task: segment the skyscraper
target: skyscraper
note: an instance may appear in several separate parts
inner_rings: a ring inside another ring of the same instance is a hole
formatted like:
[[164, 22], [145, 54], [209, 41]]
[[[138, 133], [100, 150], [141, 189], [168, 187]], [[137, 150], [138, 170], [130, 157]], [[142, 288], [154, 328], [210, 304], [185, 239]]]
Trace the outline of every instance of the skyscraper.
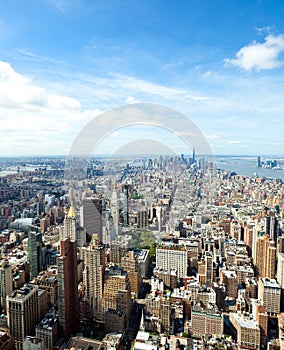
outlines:
[[11, 294], [13, 290], [12, 273], [12, 267], [7, 260], [1, 260], [0, 267], [0, 306], [1, 308], [6, 310], [6, 297], [10, 295]]
[[85, 294], [89, 304], [91, 312], [91, 316], [97, 319], [102, 321], [103, 317], [103, 282], [105, 270], [106, 257], [105, 254], [105, 247], [99, 244], [99, 242], [93, 238], [91, 242], [90, 246], [83, 248], [84, 265], [85, 267], [83, 273], [83, 283], [85, 287]]
[[170, 298], [165, 297], [161, 297], [160, 304], [160, 315], [162, 330], [166, 332], [169, 332], [170, 328], [171, 316], [171, 305]]
[[58, 278], [58, 315], [60, 331], [65, 339], [69, 339], [72, 333], [76, 333], [78, 329], [78, 292], [77, 269], [76, 242], [68, 238], [60, 242], [60, 251], [61, 255], [57, 258]]
[[162, 208], [161, 206], [157, 206], [156, 209], [156, 213], [158, 228], [157, 226], [158, 231], [160, 231], [161, 233], [162, 229], [162, 225], [163, 221], [162, 218], [163, 220], [162, 212]]
[[162, 246], [162, 245], [157, 247], [156, 252], [156, 267], [168, 271], [171, 269], [176, 269], [178, 278], [183, 278], [187, 276], [187, 266], [188, 268], [187, 252], [184, 246], [180, 245], [181, 246], [174, 245]]
[[129, 187], [127, 183], [124, 185], [123, 196], [123, 224], [125, 227], [129, 225]]
[[113, 222], [115, 230], [115, 235], [118, 235], [119, 233], [119, 213], [118, 200], [116, 191], [113, 191], [111, 199], [111, 213], [113, 218]]
[[37, 232], [30, 229], [28, 233], [28, 257], [30, 276], [30, 280], [37, 276], [41, 270], [42, 268], [42, 249], [43, 245], [42, 240], [42, 234], [41, 232]]
[[[119, 319], [122, 321], [124, 329], [128, 322], [132, 307], [130, 291], [130, 283], [126, 272], [122, 271], [121, 267], [115, 266], [107, 269], [105, 275], [104, 298], [104, 314], [105, 320], [109, 318], [109, 310], [114, 311], [112, 315], [119, 315]], [[107, 327], [108, 331], [114, 331], [115, 329], [112, 330]]]
[[80, 209], [80, 222], [81, 226], [85, 229], [87, 233], [91, 236], [95, 234], [97, 235], [99, 240], [101, 241], [102, 239], [102, 209], [103, 207], [102, 198], [84, 198], [82, 202], [82, 205]]
[[60, 236], [60, 240], [66, 240], [64, 239], [69, 238], [73, 241], [76, 241], [76, 214], [75, 209], [73, 204], [72, 202], [68, 212], [67, 217], [65, 217], [64, 224], [61, 228]]
[[281, 288], [281, 310], [283, 310], [284, 308], [284, 254], [281, 252], [278, 253], [277, 270], [277, 281]]
[[255, 266], [256, 264], [258, 274], [260, 278], [265, 278], [265, 277], [274, 279], [275, 275], [275, 270], [276, 250], [274, 241], [270, 240], [268, 236], [264, 235], [265, 236], [258, 237], [256, 243], [256, 250], [257, 252], [255, 262]]
[[39, 320], [38, 303], [38, 291], [39, 287], [35, 285], [26, 285], [18, 290], [13, 292], [10, 296], [7, 297], [7, 308], [8, 324], [10, 332], [10, 335], [14, 337], [15, 341], [16, 349], [18, 350], [22, 349], [24, 337], [27, 335], [33, 335], [35, 331], [35, 326]]
[[133, 251], [129, 251], [121, 260], [121, 266], [123, 270], [127, 272], [130, 283], [131, 294], [132, 293], [136, 293], [136, 295], [138, 295], [139, 289], [141, 282], [141, 271], [137, 260]]
[[192, 155], [192, 163], [194, 164], [196, 160], [195, 152], [195, 148], [193, 146]]
[[258, 282], [258, 297], [266, 308], [269, 316], [273, 316], [275, 317], [280, 312], [281, 292], [281, 288], [275, 279], [265, 278], [260, 278]]
[[206, 276], [206, 284], [210, 286], [212, 284], [213, 278], [213, 259], [212, 252], [206, 252], [205, 254], [205, 258]]
[[282, 289], [284, 289], [284, 254], [282, 253], [278, 253], [277, 270], [277, 281]]
[[265, 226], [266, 234], [267, 235], [273, 240], [276, 242], [277, 241], [278, 233], [278, 221], [276, 217], [274, 212], [272, 212], [264, 218], [265, 222]]
[[60, 234], [60, 240], [64, 240], [69, 237], [71, 241], [76, 241], [78, 247], [82, 247], [85, 245], [86, 241], [86, 230], [80, 226], [77, 222], [75, 209], [73, 203], [71, 203], [71, 205], [66, 218], [65, 218], [63, 227], [62, 225], [61, 227]]

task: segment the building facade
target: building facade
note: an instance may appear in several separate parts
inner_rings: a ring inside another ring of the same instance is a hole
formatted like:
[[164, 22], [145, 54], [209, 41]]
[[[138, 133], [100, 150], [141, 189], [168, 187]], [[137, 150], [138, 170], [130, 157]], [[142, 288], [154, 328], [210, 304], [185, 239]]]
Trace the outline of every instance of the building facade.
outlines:
[[15, 291], [9, 296], [7, 298], [7, 309], [8, 323], [10, 335], [14, 337], [16, 348], [18, 350], [23, 349], [23, 343], [25, 336], [34, 334], [36, 324], [39, 320], [38, 301], [38, 293], [39, 287], [34, 285], [26, 285], [21, 288]]
[[183, 278], [187, 276], [187, 269], [188, 263], [187, 256], [187, 252], [184, 246], [180, 245], [176, 245], [162, 246], [163, 245], [156, 247], [156, 268], [165, 270], [169, 271], [171, 269], [177, 269], [177, 278]]
[[106, 260], [105, 247], [99, 244], [94, 238], [89, 246], [83, 248], [84, 267], [83, 276], [83, 284], [85, 288], [85, 295], [88, 301], [90, 309], [91, 316], [102, 321], [103, 317], [103, 293], [104, 279]]
[[68, 238], [63, 241], [61, 241], [60, 250], [61, 255], [57, 258], [58, 280], [58, 310], [59, 328], [61, 333], [65, 339], [69, 339], [71, 333], [76, 333], [78, 328], [78, 294], [77, 267], [76, 242], [70, 240], [70, 238]]

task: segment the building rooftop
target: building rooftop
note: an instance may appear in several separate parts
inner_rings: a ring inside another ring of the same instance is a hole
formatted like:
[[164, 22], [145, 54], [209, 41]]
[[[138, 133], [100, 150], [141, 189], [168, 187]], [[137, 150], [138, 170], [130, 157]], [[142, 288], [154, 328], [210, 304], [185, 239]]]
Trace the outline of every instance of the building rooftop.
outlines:
[[71, 349], [90, 350], [98, 350], [102, 349], [102, 342], [100, 341], [95, 340], [87, 338], [79, 337], [75, 337], [70, 339], [65, 348], [66, 349]]
[[149, 332], [138, 331], [136, 338], [137, 341], [148, 341], [150, 334]]
[[203, 308], [200, 303], [196, 303], [192, 308], [192, 312], [200, 313], [205, 314], [206, 314], [218, 317], [222, 317], [222, 315], [217, 306], [213, 304], [206, 308]]
[[122, 268], [120, 266], [116, 265], [112, 265], [107, 268], [105, 272], [106, 276], [119, 276], [124, 277], [128, 274], [124, 271], [122, 271]]
[[145, 249], [143, 249], [141, 250], [135, 251], [135, 254], [138, 261], [142, 261], [146, 259], [149, 254], [149, 250]]
[[253, 320], [251, 314], [250, 316], [246, 316], [242, 314], [238, 313], [230, 313], [230, 317], [234, 318], [235, 320], [241, 327], [245, 328], [249, 328], [255, 330], [257, 330], [259, 327], [256, 322], [256, 321]]
[[159, 347], [161, 343], [161, 337], [152, 335], [148, 332], [144, 332], [140, 331], [137, 333], [136, 340], [134, 346], [134, 350], [157, 350]]
[[232, 271], [224, 270], [222, 270], [222, 274], [228, 278], [237, 278], [236, 273]]
[[9, 297], [9, 298], [22, 299], [23, 299], [32, 292], [39, 289], [38, 286], [34, 285], [27, 285], [27, 284], [25, 285], [19, 289], [14, 291]]
[[24, 338], [24, 342], [29, 342], [34, 344], [38, 344], [43, 342], [43, 339], [40, 338], [36, 336], [32, 337], [34, 336], [27, 336]]
[[275, 279], [263, 278], [261, 280], [263, 283], [264, 287], [271, 288], [275, 288], [279, 289], [281, 288]]
[[54, 308], [53, 308], [49, 310], [49, 311], [39, 323], [36, 327], [37, 328], [41, 328], [49, 330], [51, 330], [55, 327], [58, 322], [58, 320], [56, 312]]
[[155, 267], [153, 271], [154, 275], [155, 273], [164, 274], [166, 275], [169, 274], [173, 276], [176, 276], [177, 274], [177, 269], [175, 268], [171, 268], [173, 269], [166, 270], [162, 268]]

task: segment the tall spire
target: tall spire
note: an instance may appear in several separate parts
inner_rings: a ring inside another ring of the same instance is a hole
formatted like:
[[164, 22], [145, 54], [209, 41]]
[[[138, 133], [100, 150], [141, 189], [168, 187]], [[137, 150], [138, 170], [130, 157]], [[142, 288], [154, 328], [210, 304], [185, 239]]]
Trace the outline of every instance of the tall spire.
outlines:
[[144, 310], [142, 307], [141, 321], [140, 319], [139, 331], [140, 331], [144, 332], [145, 330], [144, 315]]
[[76, 217], [76, 213], [75, 208], [72, 200], [71, 205], [69, 209], [67, 217], [70, 218], [74, 218]]

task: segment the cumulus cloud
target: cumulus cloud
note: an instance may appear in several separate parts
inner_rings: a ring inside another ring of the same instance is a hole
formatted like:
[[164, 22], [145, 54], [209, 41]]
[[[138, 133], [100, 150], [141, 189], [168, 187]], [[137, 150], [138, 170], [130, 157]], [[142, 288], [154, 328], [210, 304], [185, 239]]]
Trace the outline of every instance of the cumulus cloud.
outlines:
[[73, 98], [49, 93], [44, 89], [32, 83], [31, 79], [22, 75], [15, 71], [9, 63], [0, 61], [0, 107], [19, 108], [37, 107], [43, 107], [58, 109], [62, 108], [67, 109], [80, 109], [80, 102]]
[[0, 62], [0, 106], [8, 106], [8, 107], [30, 103], [37, 104], [43, 101], [44, 90], [37, 86], [29, 84], [29, 79], [19, 74], [13, 69], [9, 63], [5, 62]]
[[261, 70], [277, 68], [283, 64], [283, 61], [279, 57], [282, 52], [284, 52], [284, 34], [274, 35], [270, 34], [265, 37], [264, 42], [260, 43], [255, 41], [252, 43], [241, 48], [236, 54], [236, 58], [232, 59], [225, 59], [225, 63], [233, 65], [241, 68], [245, 70], [250, 70], [254, 69], [258, 71]]
[[7, 62], [0, 61], [0, 134], [2, 154], [8, 155], [12, 154], [16, 155], [42, 153], [57, 154], [65, 152], [74, 136], [78, 130], [78, 125], [92, 118], [95, 111], [90, 112], [81, 109], [81, 103], [75, 98], [54, 93], [52, 93], [45, 88], [37, 85], [32, 78], [23, 75], [19, 73]]

